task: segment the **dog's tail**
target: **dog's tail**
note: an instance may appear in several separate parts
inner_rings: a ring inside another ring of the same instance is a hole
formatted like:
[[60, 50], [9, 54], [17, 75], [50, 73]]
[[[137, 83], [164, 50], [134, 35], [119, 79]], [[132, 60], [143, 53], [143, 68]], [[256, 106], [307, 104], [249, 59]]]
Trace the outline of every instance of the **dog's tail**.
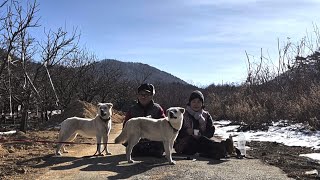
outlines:
[[115, 143], [117, 144], [124, 143], [127, 139], [127, 134], [126, 136], [127, 132], [126, 134], [126, 128], [123, 128], [123, 129], [119, 136], [115, 138]]

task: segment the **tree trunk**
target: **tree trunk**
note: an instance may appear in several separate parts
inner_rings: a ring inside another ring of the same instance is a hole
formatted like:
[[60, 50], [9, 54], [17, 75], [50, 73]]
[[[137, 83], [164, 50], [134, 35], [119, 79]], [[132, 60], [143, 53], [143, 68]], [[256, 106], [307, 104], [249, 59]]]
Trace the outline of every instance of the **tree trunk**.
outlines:
[[26, 95], [23, 101], [22, 100], [21, 114], [22, 112], [21, 118], [20, 131], [22, 131], [26, 133], [27, 129], [29, 116], [28, 112], [30, 103], [30, 99], [31, 91], [27, 90], [25, 95]]
[[20, 131], [22, 131], [26, 133], [27, 129], [28, 121], [29, 116], [28, 118], [29, 101], [29, 97], [28, 100], [23, 103], [22, 109], [21, 113], [22, 111], [21, 122], [20, 127]]

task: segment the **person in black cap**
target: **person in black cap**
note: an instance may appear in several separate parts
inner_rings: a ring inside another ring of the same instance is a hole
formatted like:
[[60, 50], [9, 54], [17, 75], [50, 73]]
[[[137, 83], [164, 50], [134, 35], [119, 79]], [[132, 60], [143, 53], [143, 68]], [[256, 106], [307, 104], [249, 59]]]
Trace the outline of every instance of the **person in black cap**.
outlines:
[[[154, 102], [153, 98], [155, 94], [155, 89], [153, 85], [148, 83], [144, 83], [146, 84], [142, 84], [138, 87], [137, 96], [137, 103], [132, 106], [127, 113], [124, 120], [123, 127], [128, 120], [135, 117], [149, 117], [157, 119], [164, 118], [165, 114], [163, 108], [158, 104]], [[162, 157], [163, 155], [164, 149], [163, 144], [162, 142], [154, 141], [150, 141], [146, 139], [141, 139], [138, 144], [135, 145], [132, 152], [132, 156], [147, 156]]]
[[[213, 141], [209, 139], [214, 136], [215, 128], [213, 124], [213, 120], [209, 112], [204, 110], [204, 97], [202, 93], [198, 90], [191, 92], [186, 109], [186, 113], [184, 113], [184, 120], [183, 125], [176, 140], [174, 147], [176, 152], [179, 154], [193, 155], [198, 152], [199, 154], [207, 157], [211, 157], [215, 159], [220, 159], [219, 154], [217, 151], [221, 151], [222, 154], [224, 154], [225, 149], [217, 149], [217, 144]], [[220, 145], [218, 148], [221, 148]], [[222, 157], [225, 155], [221, 155]]]

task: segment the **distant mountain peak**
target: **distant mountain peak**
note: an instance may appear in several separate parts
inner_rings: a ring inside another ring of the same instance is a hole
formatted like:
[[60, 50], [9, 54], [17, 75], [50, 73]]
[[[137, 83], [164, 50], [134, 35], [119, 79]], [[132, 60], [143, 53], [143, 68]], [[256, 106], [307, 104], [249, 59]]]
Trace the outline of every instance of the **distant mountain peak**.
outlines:
[[122, 74], [123, 72], [123, 78], [125, 78], [131, 81], [135, 81], [139, 83], [147, 82], [150, 83], [155, 83], [159, 82], [164, 83], [179, 83], [187, 85], [188, 83], [177, 77], [167, 72], [158, 69], [150, 65], [138, 62], [123, 62], [118, 60], [112, 59], [105, 59], [100, 61], [96, 62], [95, 66], [100, 70], [105, 69], [118, 69]]

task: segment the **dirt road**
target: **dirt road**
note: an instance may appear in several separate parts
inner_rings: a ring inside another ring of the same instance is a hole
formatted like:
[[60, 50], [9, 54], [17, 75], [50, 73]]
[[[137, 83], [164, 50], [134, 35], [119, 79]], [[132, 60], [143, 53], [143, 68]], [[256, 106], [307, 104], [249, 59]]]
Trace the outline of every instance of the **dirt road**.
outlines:
[[[165, 158], [160, 159], [144, 157], [145, 158], [135, 158], [136, 162], [132, 164], [128, 164], [125, 159], [125, 149], [122, 145], [110, 144], [109, 149], [113, 155], [102, 157], [93, 157], [89, 158], [83, 157], [91, 155], [95, 152], [95, 147], [82, 145], [76, 146], [69, 150], [71, 152], [60, 157], [50, 157], [42, 158], [41, 162], [34, 167], [37, 168], [50, 169], [41, 175], [34, 175], [33, 179], [37, 179], [41, 180], [46, 179], [62, 179], [66, 180], [71, 179], [126, 179], [220, 179], [224, 180], [239, 179], [250, 179], [254, 180], [261, 179], [273, 179], [271, 180], [290, 179], [278, 168], [262, 164], [258, 159], [243, 159], [241, 160], [232, 158], [220, 161], [212, 160], [196, 157], [196, 161], [176, 158], [177, 164], [169, 166]], [[121, 127], [121, 124], [114, 124], [109, 142], [113, 142]]]

